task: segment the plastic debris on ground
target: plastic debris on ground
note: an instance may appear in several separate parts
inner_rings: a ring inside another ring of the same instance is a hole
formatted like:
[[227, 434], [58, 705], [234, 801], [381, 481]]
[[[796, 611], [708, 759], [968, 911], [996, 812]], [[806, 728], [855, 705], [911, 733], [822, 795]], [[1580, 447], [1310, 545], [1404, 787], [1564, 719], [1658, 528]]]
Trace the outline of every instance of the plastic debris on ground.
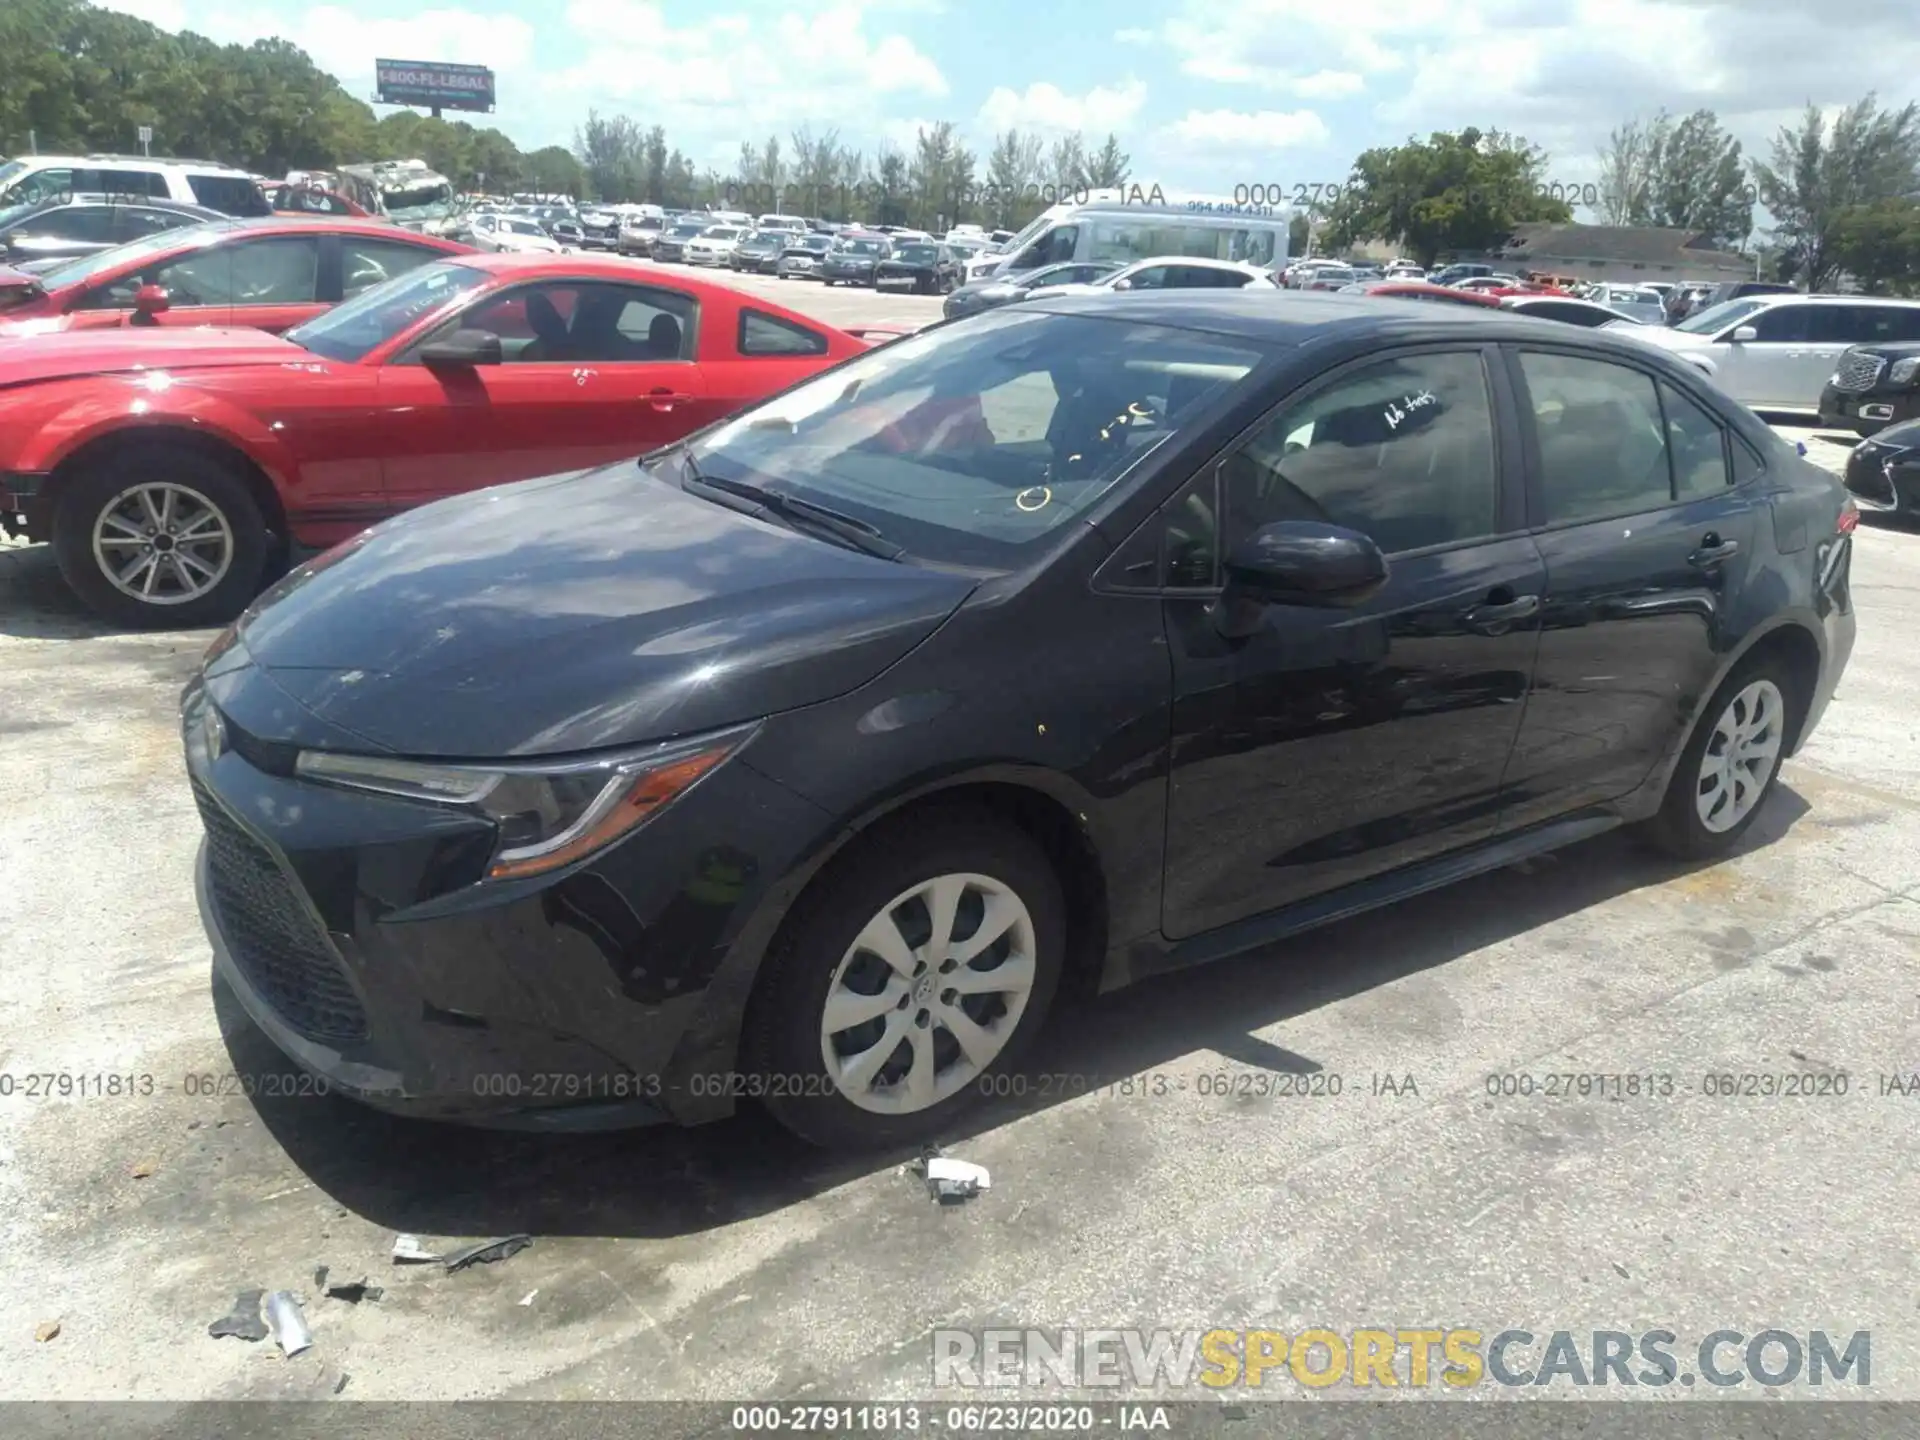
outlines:
[[370, 1285], [366, 1276], [354, 1281], [325, 1286], [324, 1293], [326, 1297], [357, 1305], [363, 1301], [379, 1301], [384, 1295], [384, 1287]]
[[290, 1292], [282, 1290], [268, 1296], [265, 1303], [265, 1313], [276, 1343], [287, 1358], [291, 1358], [310, 1348], [313, 1342], [298, 1301]]
[[945, 1204], [959, 1203], [990, 1189], [990, 1174], [986, 1168], [975, 1163], [934, 1155], [923, 1159], [922, 1171], [930, 1194], [936, 1201]]
[[529, 1292], [516, 1303], [523, 1307], [530, 1306], [538, 1293], [538, 1288]]
[[533, 1242], [531, 1235], [518, 1234], [476, 1244], [446, 1255], [444, 1259], [446, 1269], [449, 1273], [463, 1269], [474, 1264], [491, 1264], [508, 1258], [531, 1246]]
[[324, 1290], [329, 1272], [329, 1267], [325, 1264], [316, 1267], [313, 1273], [313, 1285], [316, 1290]]
[[333, 1387], [332, 1393], [336, 1395], [340, 1394], [346, 1388], [350, 1378], [348, 1374], [342, 1373]]
[[424, 1263], [438, 1263], [444, 1258], [442, 1254], [428, 1248], [419, 1236], [408, 1234], [399, 1234], [395, 1239], [392, 1250], [392, 1259], [395, 1264]]
[[61, 1332], [61, 1322], [57, 1320], [43, 1322], [37, 1326], [35, 1332], [35, 1341], [43, 1343], [48, 1342], [56, 1338]]
[[131, 1177], [137, 1179], [143, 1179], [151, 1177], [159, 1167], [158, 1159], [147, 1158], [135, 1163], [130, 1170]]
[[234, 1337], [254, 1343], [267, 1337], [268, 1330], [260, 1315], [264, 1291], [260, 1289], [238, 1291], [230, 1313], [208, 1325], [208, 1333], [212, 1338]]

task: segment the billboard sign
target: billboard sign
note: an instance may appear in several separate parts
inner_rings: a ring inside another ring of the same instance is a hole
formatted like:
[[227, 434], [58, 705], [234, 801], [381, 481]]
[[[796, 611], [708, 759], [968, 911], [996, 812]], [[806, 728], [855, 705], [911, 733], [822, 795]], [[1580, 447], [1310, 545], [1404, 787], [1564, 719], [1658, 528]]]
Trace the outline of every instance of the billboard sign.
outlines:
[[429, 62], [376, 59], [376, 100], [384, 104], [491, 112], [495, 105], [494, 73], [487, 67]]

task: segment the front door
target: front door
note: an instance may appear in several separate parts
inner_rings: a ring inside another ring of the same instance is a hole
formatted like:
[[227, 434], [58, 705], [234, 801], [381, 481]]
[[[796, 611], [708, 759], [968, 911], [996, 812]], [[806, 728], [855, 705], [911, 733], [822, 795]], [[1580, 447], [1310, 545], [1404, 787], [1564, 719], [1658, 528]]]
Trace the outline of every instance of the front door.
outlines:
[[[1163, 927], [1180, 939], [1487, 838], [1495, 831], [1502, 779], [1530, 686], [1544, 573], [1521, 522], [1517, 456], [1501, 442], [1490, 386], [1494, 349], [1416, 351], [1362, 362], [1283, 406], [1272, 420], [1165, 508], [1169, 584], [1185, 591], [1164, 601], [1175, 686]], [[1253, 636], [1226, 639], [1214, 621], [1219, 556], [1262, 525], [1285, 520], [1325, 520], [1369, 533], [1389, 556], [1390, 580], [1382, 592], [1349, 609], [1270, 605]]]
[[1502, 824], [1523, 825], [1619, 798], [1638, 787], [1679, 743], [1731, 640], [1723, 628], [1723, 597], [1737, 591], [1754, 553], [1766, 501], [1732, 485], [1731, 437], [1701, 405], [1647, 371], [1584, 356], [1530, 349], [1516, 353], [1513, 367], [1536, 482], [1532, 502], [1546, 571], [1546, 603], [1534, 687], [1506, 785], [1511, 800]]
[[693, 298], [663, 287], [560, 279], [530, 283], [485, 295], [420, 341], [423, 345], [462, 329], [486, 331], [500, 337], [504, 363], [460, 368], [425, 366], [415, 344], [381, 370], [381, 420], [392, 436], [386, 473], [389, 499], [397, 509], [487, 486], [606, 464], [668, 444], [697, 428], [705, 386], [695, 356], [700, 312]]

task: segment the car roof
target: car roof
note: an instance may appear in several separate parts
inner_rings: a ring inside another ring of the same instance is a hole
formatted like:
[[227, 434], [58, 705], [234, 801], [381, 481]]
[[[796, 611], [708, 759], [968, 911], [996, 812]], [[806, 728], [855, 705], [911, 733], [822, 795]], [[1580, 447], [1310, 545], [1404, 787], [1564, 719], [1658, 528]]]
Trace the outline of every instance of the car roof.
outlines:
[[1733, 297], [1742, 300], [1751, 300], [1766, 308], [1788, 302], [1823, 304], [1858, 304], [1889, 305], [1907, 308], [1920, 308], [1920, 300], [1861, 295], [1854, 295], [1786, 293], [1772, 292]]
[[573, 275], [634, 281], [637, 274], [671, 274], [678, 286], [712, 284], [677, 268], [666, 272], [637, 262], [633, 258], [591, 253], [560, 254], [513, 252], [478, 252], [455, 257], [460, 264], [491, 273], [534, 276], [547, 275]]
[[1464, 331], [1486, 340], [1555, 338], [1645, 359], [1647, 345], [1512, 312], [1500, 306], [1430, 304], [1387, 306], [1374, 297], [1274, 289], [1239, 290], [1177, 289], [1157, 291], [1102, 292], [1099, 296], [1064, 295], [1030, 300], [1019, 307], [1022, 313], [1057, 313], [1167, 326], [1273, 346], [1294, 347], [1326, 339], [1362, 340], [1373, 337], [1396, 343], [1461, 339]]

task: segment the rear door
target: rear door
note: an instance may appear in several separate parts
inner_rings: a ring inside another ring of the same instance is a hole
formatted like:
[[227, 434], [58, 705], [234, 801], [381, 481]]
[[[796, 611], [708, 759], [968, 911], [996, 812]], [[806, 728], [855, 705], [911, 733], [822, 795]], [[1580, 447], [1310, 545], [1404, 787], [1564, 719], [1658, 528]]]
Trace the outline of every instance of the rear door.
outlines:
[[[689, 294], [658, 286], [555, 278], [492, 291], [411, 345], [381, 370], [381, 421], [391, 436], [386, 472], [387, 495], [397, 508], [487, 486], [611, 463], [671, 443], [699, 426], [705, 388], [696, 355], [700, 308]], [[462, 369], [429, 367], [420, 361], [419, 348], [461, 329], [482, 330], [500, 337], [504, 363]]]
[[1530, 473], [1529, 513], [1546, 570], [1546, 599], [1534, 687], [1506, 783], [1509, 800], [1501, 823], [1517, 827], [1619, 799], [1639, 787], [1676, 746], [1732, 640], [1723, 625], [1727, 602], [1745, 583], [1757, 543], [1764, 500], [1732, 484], [1732, 437], [1702, 404], [1666, 379], [1623, 361], [1529, 345], [1509, 353]]

